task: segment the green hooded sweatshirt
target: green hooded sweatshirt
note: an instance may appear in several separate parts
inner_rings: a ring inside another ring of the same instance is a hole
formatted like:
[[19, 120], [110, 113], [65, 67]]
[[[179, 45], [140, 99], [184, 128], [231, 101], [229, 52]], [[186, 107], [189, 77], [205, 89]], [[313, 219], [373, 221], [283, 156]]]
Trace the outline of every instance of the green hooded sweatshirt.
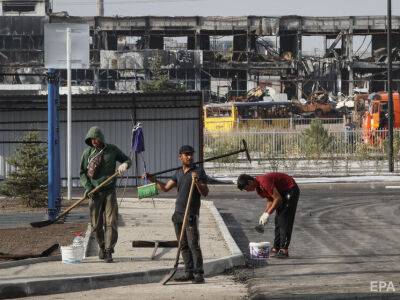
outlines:
[[[128, 169], [131, 165], [131, 159], [123, 153], [117, 146], [110, 144], [105, 143], [104, 135], [98, 127], [95, 126], [90, 128], [87, 134], [85, 139], [85, 143], [89, 146], [84, 151], [81, 158], [80, 173], [80, 180], [81, 184], [85, 189], [90, 191], [116, 172], [116, 162], [124, 163], [128, 163]], [[87, 170], [88, 164], [90, 159], [101, 151], [102, 150], [103, 159], [95, 177], [90, 179], [87, 175]], [[104, 149], [99, 149], [94, 147], [90, 141], [94, 138], [101, 140], [104, 145]], [[115, 187], [116, 178], [102, 189], [108, 189]]]

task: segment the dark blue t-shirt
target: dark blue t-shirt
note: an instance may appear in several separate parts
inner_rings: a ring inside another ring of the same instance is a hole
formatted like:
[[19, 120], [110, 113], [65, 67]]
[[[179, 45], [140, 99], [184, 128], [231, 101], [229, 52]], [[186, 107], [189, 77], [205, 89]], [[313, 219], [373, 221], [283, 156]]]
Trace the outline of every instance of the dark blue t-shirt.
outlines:
[[[177, 188], [177, 197], [175, 205], [175, 212], [181, 214], [185, 213], [186, 206], [190, 190], [192, 179], [191, 173], [194, 171], [197, 172], [198, 180], [204, 183], [206, 183], [207, 178], [204, 169], [196, 166], [192, 166], [190, 170], [183, 174], [183, 168], [177, 170], [175, 174], [170, 179], [176, 182]], [[192, 199], [190, 211], [190, 215], [199, 215], [200, 205], [201, 205], [200, 196], [201, 196], [197, 188], [195, 187], [192, 195]]]

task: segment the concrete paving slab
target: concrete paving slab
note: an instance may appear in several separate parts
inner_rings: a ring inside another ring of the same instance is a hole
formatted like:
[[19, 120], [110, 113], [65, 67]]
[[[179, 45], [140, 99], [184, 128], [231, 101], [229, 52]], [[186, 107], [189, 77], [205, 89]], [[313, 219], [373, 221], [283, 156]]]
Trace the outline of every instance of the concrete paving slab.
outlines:
[[[174, 208], [174, 201], [170, 199], [155, 199], [154, 202], [148, 199], [139, 201], [131, 198], [123, 201], [119, 209], [119, 238], [114, 255], [114, 263], [108, 264], [98, 259], [96, 249], [89, 254], [96, 255], [85, 258], [81, 264], [66, 264], [59, 261], [48, 261], [41, 263], [23, 265], [0, 269], [0, 298], [10, 295], [15, 296], [23, 296], [78, 291], [103, 287], [142, 283], [158, 282], [173, 266], [176, 254], [176, 248], [160, 248], [154, 260], [149, 259], [154, 249], [150, 248], [132, 248], [132, 240], [175, 240], [175, 236], [171, 219]], [[244, 263], [243, 256], [233, 240], [212, 203], [203, 203], [200, 215], [201, 244], [205, 263], [205, 273], [209, 275], [221, 273], [225, 270]]]

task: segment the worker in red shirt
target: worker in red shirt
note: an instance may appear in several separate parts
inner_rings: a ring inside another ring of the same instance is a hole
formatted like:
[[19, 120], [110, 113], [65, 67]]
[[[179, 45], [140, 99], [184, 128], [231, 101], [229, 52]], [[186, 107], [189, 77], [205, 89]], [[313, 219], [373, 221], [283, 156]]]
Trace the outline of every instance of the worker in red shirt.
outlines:
[[275, 234], [274, 245], [271, 251], [271, 255], [280, 258], [286, 258], [290, 256], [288, 250], [291, 238], [296, 210], [300, 192], [299, 188], [294, 179], [285, 173], [273, 172], [264, 175], [253, 177], [246, 174], [242, 174], [238, 177], [237, 186], [240, 190], [246, 190], [247, 192], [256, 191], [259, 196], [267, 199], [267, 204], [265, 209], [259, 220], [259, 224], [263, 230], [262, 226], [266, 225], [271, 214], [276, 210], [275, 221]]

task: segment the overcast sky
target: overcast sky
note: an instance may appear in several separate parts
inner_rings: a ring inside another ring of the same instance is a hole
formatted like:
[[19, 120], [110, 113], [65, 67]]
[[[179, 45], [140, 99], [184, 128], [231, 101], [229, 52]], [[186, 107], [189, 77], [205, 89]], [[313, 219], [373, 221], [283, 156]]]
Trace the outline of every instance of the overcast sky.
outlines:
[[[385, 15], [387, 11], [386, 5], [387, 1], [383, 0], [273, 0], [275, 1], [267, 0], [104, 0], [104, 8], [106, 16], [135, 16], [146, 15], [169, 16], [235, 16], [252, 15], [267, 16], [290, 15], [317, 16], [379, 15]], [[70, 15], [81, 16], [92, 16], [96, 14], [96, 0], [53, 0], [53, 5], [54, 11], [67, 11]], [[400, 15], [400, 0], [392, 0], [392, 15]]]

